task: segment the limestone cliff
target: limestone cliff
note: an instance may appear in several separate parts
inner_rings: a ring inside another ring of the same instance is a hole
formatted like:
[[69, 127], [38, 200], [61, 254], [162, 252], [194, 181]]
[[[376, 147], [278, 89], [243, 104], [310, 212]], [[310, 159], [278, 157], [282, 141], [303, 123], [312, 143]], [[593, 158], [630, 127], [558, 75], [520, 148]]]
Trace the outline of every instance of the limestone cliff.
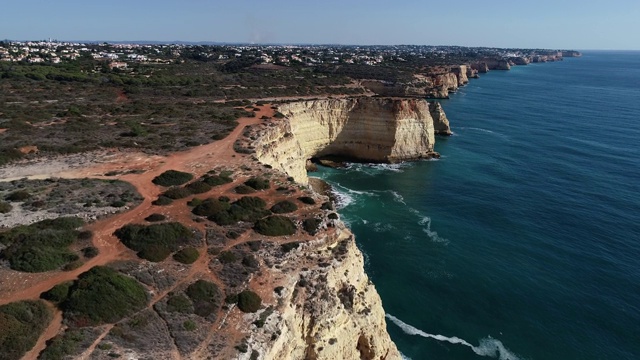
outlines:
[[333, 155], [365, 161], [376, 162], [393, 162], [438, 157], [434, 151], [435, 133], [445, 134], [450, 133], [448, 122], [439, 104], [431, 104], [424, 100], [416, 99], [363, 98], [313, 100], [290, 103], [280, 106], [279, 110], [287, 119], [271, 122], [256, 130], [255, 153], [258, 160], [275, 168], [285, 172], [301, 183], [307, 183], [305, 164], [308, 158]]
[[[262, 354], [264, 359], [377, 359], [401, 359], [400, 354], [386, 330], [385, 316], [379, 295], [365, 273], [362, 253], [357, 249], [352, 233], [337, 220], [334, 230], [288, 254], [284, 259], [272, 259], [280, 264], [271, 270], [271, 277], [283, 280], [283, 288], [274, 301], [278, 304], [272, 314], [267, 317], [263, 327], [252, 332], [248, 345]], [[273, 251], [265, 251], [264, 255], [268, 262]], [[280, 335], [274, 342], [270, 340], [274, 332]]]

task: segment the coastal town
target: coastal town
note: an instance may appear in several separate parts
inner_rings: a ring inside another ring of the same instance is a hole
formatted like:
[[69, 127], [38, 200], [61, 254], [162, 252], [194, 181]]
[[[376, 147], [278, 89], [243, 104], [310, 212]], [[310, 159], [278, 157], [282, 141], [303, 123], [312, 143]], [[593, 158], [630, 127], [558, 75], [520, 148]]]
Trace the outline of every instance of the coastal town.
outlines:
[[129, 64], [139, 63], [146, 64], [168, 64], [192, 59], [202, 61], [223, 62], [235, 59], [247, 60], [257, 64], [270, 64], [280, 66], [318, 66], [324, 64], [358, 64], [374, 66], [420, 60], [440, 64], [450, 63], [454, 60], [471, 61], [486, 58], [505, 60], [514, 65], [561, 60], [564, 57], [573, 57], [581, 55], [578, 51], [484, 48], [452, 46], [422, 46], [418, 45], [372, 46], [314, 45], [253, 45], [249, 44], [235, 45], [162, 44], [126, 43], [99, 43], [69, 42], [49, 40], [45, 41], [0, 41], [0, 62], [20, 62], [36, 64], [58, 64], [85, 58], [89, 58], [106, 62], [111, 69], [126, 69]]

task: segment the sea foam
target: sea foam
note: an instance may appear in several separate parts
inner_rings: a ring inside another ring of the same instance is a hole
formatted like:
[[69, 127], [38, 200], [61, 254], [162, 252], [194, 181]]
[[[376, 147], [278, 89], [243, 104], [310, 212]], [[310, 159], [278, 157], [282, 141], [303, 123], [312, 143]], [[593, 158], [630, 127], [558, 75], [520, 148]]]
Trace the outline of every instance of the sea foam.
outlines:
[[520, 360], [520, 358], [509, 350], [498, 340], [490, 337], [481, 339], [478, 346], [474, 346], [463, 339], [456, 337], [449, 337], [442, 335], [429, 334], [408, 324], [405, 323], [394, 316], [389, 314], [384, 315], [407, 334], [421, 336], [425, 338], [431, 338], [439, 341], [448, 342], [452, 344], [464, 345], [470, 348], [475, 354], [482, 356], [487, 356], [500, 359], [498, 360]]

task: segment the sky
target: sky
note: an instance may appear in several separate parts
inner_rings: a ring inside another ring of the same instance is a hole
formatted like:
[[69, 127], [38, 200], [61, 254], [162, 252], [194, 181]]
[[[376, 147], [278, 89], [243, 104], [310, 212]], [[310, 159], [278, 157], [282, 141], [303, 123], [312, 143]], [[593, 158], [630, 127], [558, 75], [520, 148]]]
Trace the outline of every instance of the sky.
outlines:
[[393, 45], [397, 44], [440, 45], [567, 49], [603, 49], [640, 50], [640, 0], [484, 0], [435, 1], [431, 0], [232, 0], [111, 0], [107, 1], [77, 0], [7, 0], [0, 7], [0, 39], [21, 40], [39, 40], [44, 39], [114, 41], [192, 41], [250, 43]]

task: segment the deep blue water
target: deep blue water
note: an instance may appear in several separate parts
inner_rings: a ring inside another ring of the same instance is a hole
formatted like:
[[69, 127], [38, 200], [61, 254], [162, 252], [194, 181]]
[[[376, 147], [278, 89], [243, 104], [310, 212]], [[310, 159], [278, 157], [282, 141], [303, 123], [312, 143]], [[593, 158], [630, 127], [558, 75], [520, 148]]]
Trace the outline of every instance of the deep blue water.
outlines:
[[504, 359], [640, 359], [640, 52], [586, 52], [583, 57], [561, 62], [514, 67], [511, 71], [491, 71], [442, 102], [455, 136], [437, 139], [436, 150], [442, 154], [441, 160], [391, 166], [353, 165], [347, 170], [323, 169], [319, 176], [329, 181], [350, 203], [339, 211], [343, 219], [349, 223], [366, 258], [366, 269], [383, 299], [389, 332], [403, 354], [412, 359], [481, 359], [485, 356]]

